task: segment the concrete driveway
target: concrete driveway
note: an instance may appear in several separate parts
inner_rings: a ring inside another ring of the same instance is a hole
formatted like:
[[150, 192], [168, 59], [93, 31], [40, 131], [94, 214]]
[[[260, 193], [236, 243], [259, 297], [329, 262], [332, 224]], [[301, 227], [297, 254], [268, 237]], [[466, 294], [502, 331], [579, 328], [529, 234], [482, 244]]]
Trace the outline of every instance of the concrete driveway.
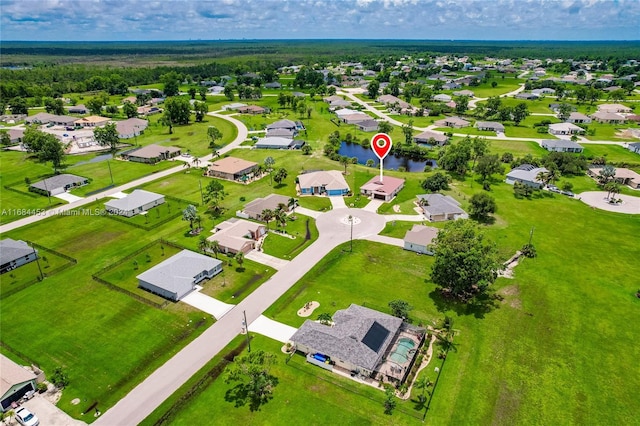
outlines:
[[[85, 426], [87, 423], [72, 418], [67, 414], [52, 403], [39, 394], [36, 394], [33, 398], [21, 404], [38, 417], [41, 426], [55, 425], [56, 426]], [[89, 417], [90, 416], [93, 421], [94, 412], [85, 414]], [[12, 424], [19, 425], [19, 423], [14, 420]]]
[[259, 252], [255, 250], [251, 250], [245, 257], [247, 259], [269, 266], [277, 270], [284, 268], [289, 262], [289, 261], [265, 254], [264, 252]]
[[65, 201], [69, 203], [72, 203], [78, 201], [83, 200], [83, 198], [66, 192], [64, 192], [54, 196], [54, 197]]
[[287, 325], [270, 319], [262, 315], [260, 315], [256, 320], [249, 325], [249, 331], [263, 335], [286, 344], [297, 330], [296, 328]]
[[401, 238], [396, 238], [380, 235], [372, 235], [364, 239], [367, 239], [365, 240], [373, 241], [389, 245], [392, 245], [403, 248], [404, 246], [404, 240], [400, 239]]
[[236, 305], [227, 304], [209, 296], [201, 293], [198, 291], [194, 291], [181, 299], [181, 301], [213, 316], [218, 320], [231, 310]]

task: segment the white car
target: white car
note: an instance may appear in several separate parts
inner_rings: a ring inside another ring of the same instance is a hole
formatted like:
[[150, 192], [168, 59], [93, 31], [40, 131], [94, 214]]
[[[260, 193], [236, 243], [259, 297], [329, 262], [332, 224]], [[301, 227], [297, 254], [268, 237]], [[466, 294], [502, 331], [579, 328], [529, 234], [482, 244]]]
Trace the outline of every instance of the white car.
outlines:
[[22, 407], [17, 409], [15, 413], [16, 419], [21, 425], [26, 426], [39, 426], [39, 421], [36, 415], [30, 412], [27, 408]]

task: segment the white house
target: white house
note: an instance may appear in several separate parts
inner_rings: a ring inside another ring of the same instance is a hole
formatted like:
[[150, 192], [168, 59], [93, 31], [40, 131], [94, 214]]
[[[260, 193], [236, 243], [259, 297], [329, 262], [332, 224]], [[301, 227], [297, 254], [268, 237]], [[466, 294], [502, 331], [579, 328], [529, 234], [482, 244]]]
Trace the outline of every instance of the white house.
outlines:
[[404, 237], [404, 249], [422, 254], [433, 255], [432, 251], [429, 250], [429, 246], [437, 236], [438, 232], [438, 228], [430, 227], [418, 224], [414, 224], [411, 230], [407, 231]]
[[584, 148], [577, 143], [570, 140], [560, 139], [554, 139], [552, 140], [543, 140], [541, 144], [542, 147], [549, 151], [556, 152], [566, 152], [579, 153], [583, 152]]
[[543, 167], [537, 167], [530, 164], [523, 164], [511, 170], [506, 176], [505, 182], [512, 185], [518, 182], [536, 188], [541, 188], [543, 184], [538, 178], [539, 173], [548, 173], [547, 169]]
[[109, 213], [129, 217], [145, 212], [152, 208], [164, 203], [165, 201], [164, 195], [159, 194], [144, 190], [136, 189], [131, 193], [124, 197], [119, 199], [114, 199], [105, 203], [105, 208]]

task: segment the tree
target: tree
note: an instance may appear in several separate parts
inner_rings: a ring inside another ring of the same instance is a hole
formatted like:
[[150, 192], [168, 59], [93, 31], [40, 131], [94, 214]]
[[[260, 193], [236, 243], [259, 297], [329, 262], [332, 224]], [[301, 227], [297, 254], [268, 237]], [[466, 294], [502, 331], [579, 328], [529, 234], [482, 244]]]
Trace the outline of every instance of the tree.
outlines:
[[223, 136], [219, 129], [218, 129], [214, 126], [209, 126], [207, 130], [207, 135], [210, 141], [209, 146], [209, 148], [213, 148], [216, 146], [215, 142]]
[[277, 224], [278, 227], [282, 226], [282, 227], [286, 226], [287, 219], [287, 215], [285, 211], [280, 209], [278, 209], [274, 211], [274, 219], [276, 220]]
[[269, 156], [265, 158], [264, 162], [265, 170], [269, 173], [270, 177], [270, 185], [272, 185], [272, 175], [271, 173], [275, 164], [275, 160], [270, 156]]
[[65, 157], [65, 153], [62, 145], [55, 136], [48, 134], [47, 133], [42, 145], [38, 154], [39, 160], [44, 162], [51, 161], [53, 167], [55, 172], [59, 169]]
[[104, 108], [105, 102], [99, 97], [93, 97], [93, 98], [86, 102], [86, 106], [91, 113], [91, 114], [98, 115], [101, 113], [103, 106]]
[[279, 185], [285, 180], [288, 175], [288, 173], [286, 169], [282, 167], [278, 169], [273, 177], [273, 180]]
[[471, 217], [477, 220], [483, 222], [488, 220], [489, 215], [495, 213], [497, 210], [495, 199], [490, 195], [485, 192], [481, 192], [473, 195], [470, 199], [469, 213]]
[[489, 178], [494, 174], [503, 173], [504, 169], [499, 159], [497, 154], [493, 155], [484, 155], [478, 159], [478, 162], [475, 168], [475, 172], [481, 176], [481, 180], [484, 181]]
[[402, 126], [402, 131], [405, 138], [405, 143], [406, 145], [410, 145], [412, 143], [413, 139], [413, 120], [410, 119], [407, 123]]
[[468, 137], [456, 144], [452, 144], [445, 147], [440, 153], [439, 165], [445, 170], [464, 176], [466, 173], [468, 166], [468, 162], [471, 157], [471, 139]]
[[227, 369], [227, 373], [225, 379], [225, 383], [240, 382], [237, 386], [227, 391], [226, 398], [235, 400], [237, 405], [242, 406], [248, 402], [251, 411], [255, 411], [259, 410], [260, 406], [268, 402], [272, 397], [273, 392], [278, 383], [278, 379], [270, 374], [270, 368], [275, 362], [275, 355], [271, 353], [266, 353], [262, 350], [258, 350], [236, 358], [231, 366]]
[[389, 386], [385, 389], [384, 414], [391, 415], [397, 404], [393, 387]]
[[119, 134], [115, 123], [109, 123], [103, 127], [99, 127], [95, 128], [94, 133], [94, 137], [97, 142], [102, 146], [109, 147], [109, 150], [114, 158], [120, 142]]
[[388, 122], [383, 120], [384, 121], [379, 121], [378, 126], [378, 130], [380, 133], [384, 133], [390, 135], [393, 130], [393, 126]]
[[47, 113], [49, 113], [57, 115], [64, 115], [65, 113], [64, 104], [62, 100], [63, 99], [55, 99], [49, 98], [45, 100], [45, 109]]
[[344, 167], [344, 173], [346, 176], [347, 172], [347, 167], [351, 162], [350, 158], [344, 155], [339, 157], [339, 161]]
[[191, 112], [191, 107], [189, 102], [186, 98], [180, 97], [167, 98], [164, 104], [164, 112], [163, 116], [168, 118], [172, 124], [178, 124], [185, 125], [189, 123]]
[[238, 266], [242, 271], [243, 267], [242, 266], [244, 262], [244, 254], [242, 251], [238, 251], [234, 257], [234, 258], [238, 264]]
[[448, 184], [451, 180], [450, 176], [445, 173], [439, 171], [428, 177], [421, 183], [421, 187], [426, 191], [431, 192], [437, 192], [450, 189]]
[[15, 115], [22, 114], [28, 114], [28, 108], [27, 103], [25, 99], [20, 97], [15, 97], [9, 102], [10, 108], [11, 113]]
[[298, 205], [298, 200], [292, 197], [288, 199], [287, 207], [291, 209], [292, 214], [295, 213], [295, 209]]
[[190, 204], [183, 210], [183, 213], [182, 220], [190, 222], [189, 223], [191, 232], [193, 233], [193, 223], [196, 221], [197, 213], [196, 207]]
[[267, 227], [268, 230], [269, 228], [269, 222], [274, 219], [274, 214], [273, 210], [269, 209], [265, 209], [261, 212], [262, 220], [266, 221], [265, 222]]
[[328, 325], [331, 324], [332, 320], [332, 315], [328, 313], [322, 313], [318, 315], [317, 319], [320, 323], [324, 325]]
[[497, 277], [497, 273], [501, 266], [497, 259], [497, 251], [494, 244], [486, 240], [483, 234], [471, 220], [460, 219], [446, 224], [444, 228], [440, 230], [433, 246], [434, 260], [431, 273], [431, 279], [441, 290], [446, 295], [463, 302], [467, 302], [484, 293]]
[[392, 315], [404, 319], [408, 319], [409, 313], [413, 308], [409, 303], [403, 300], [397, 299], [397, 300], [390, 301], [388, 305], [392, 312]]
[[124, 102], [122, 110], [124, 114], [125, 114], [127, 118], [130, 118], [137, 117], [138, 113], [137, 112], [137, 108], [135, 105], [130, 102]]
[[206, 237], [207, 236], [202, 235], [199, 239], [198, 246], [199, 250], [201, 250], [205, 254], [210, 247], [210, 244]]
[[367, 87], [367, 93], [369, 98], [373, 99], [377, 98], [378, 93], [380, 88], [380, 84], [377, 80], [373, 80], [371, 81], [370, 81]]
[[565, 191], [569, 192], [573, 190], [573, 185], [571, 182], [567, 181], [565, 181], [562, 185], [562, 190]]
[[303, 155], [309, 155], [312, 153], [313, 149], [310, 145], [306, 144], [302, 146], [301, 150]]
[[208, 203], [212, 200], [220, 200], [224, 199], [224, 187], [222, 183], [217, 180], [213, 179], [205, 188], [204, 197], [204, 201]]
[[475, 164], [478, 158], [485, 155], [488, 152], [490, 144], [488, 140], [484, 138], [480, 137], [476, 137], [470, 141], [470, 145], [471, 153], [471, 157], [473, 161], [472, 165], [472, 169], [475, 168]]
[[486, 117], [492, 117], [498, 114], [499, 111], [501, 106], [501, 100], [500, 98], [496, 96], [497, 97], [491, 97], [487, 100], [486, 109]]
[[466, 112], [468, 108], [469, 98], [468, 96], [459, 96], [453, 99], [456, 105], [455, 109], [457, 114], [463, 115]]
[[525, 102], [521, 102], [514, 107], [512, 111], [512, 115], [514, 123], [517, 127], [529, 114], [528, 107]]
[[558, 107], [558, 117], [561, 121], [565, 122], [569, 117], [573, 109], [571, 105], [566, 103], [561, 103]]
[[202, 102], [206, 101], [207, 97], [207, 89], [205, 86], [201, 86], [198, 88], [198, 92]]
[[197, 90], [195, 87], [189, 87], [188, 92], [189, 95], [192, 100], [194, 100], [196, 96]]
[[209, 247], [208, 247], [211, 252], [213, 252], [216, 259], [218, 258], [218, 254], [221, 252], [221, 248], [220, 244], [218, 240], [213, 240], [209, 242]]
[[598, 181], [601, 185], [605, 185], [606, 184], [610, 181], [614, 179], [616, 173], [616, 169], [613, 166], [609, 165], [605, 165], [599, 172], [598, 177]]
[[224, 90], [223, 92], [226, 98], [230, 101], [234, 99], [234, 95], [232, 86], [228, 84], [226, 86], [225, 84]]
[[180, 75], [174, 71], [164, 74], [159, 78], [164, 85], [163, 90], [165, 96], [170, 97], [175, 96], [179, 94]]
[[7, 146], [11, 144], [11, 138], [9, 135], [7, 130], [4, 130], [0, 131], [0, 145]]
[[615, 194], [619, 194], [621, 189], [619, 184], [615, 181], [610, 181], [604, 185], [603, 189], [607, 191], [607, 199], [609, 199], [610, 200], [612, 196], [615, 196]]
[[530, 198], [533, 193], [534, 189], [530, 186], [526, 184], [516, 181], [513, 186], [514, 188], [514, 195], [518, 198], [524, 197], [526, 198]]
[[204, 117], [208, 111], [208, 104], [205, 102], [200, 102], [196, 101], [194, 104], [195, 116], [195, 121], [198, 122], [202, 122], [204, 118]]

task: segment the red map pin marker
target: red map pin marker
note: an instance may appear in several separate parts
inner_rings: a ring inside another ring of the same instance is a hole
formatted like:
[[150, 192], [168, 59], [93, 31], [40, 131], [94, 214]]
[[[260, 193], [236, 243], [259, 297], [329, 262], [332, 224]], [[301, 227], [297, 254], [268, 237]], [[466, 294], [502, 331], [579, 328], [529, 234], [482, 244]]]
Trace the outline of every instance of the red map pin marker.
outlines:
[[379, 133], [374, 135], [371, 141], [371, 146], [373, 150], [376, 155], [381, 161], [387, 156], [390, 151], [392, 146], [392, 142], [390, 136], [384, 133]]

